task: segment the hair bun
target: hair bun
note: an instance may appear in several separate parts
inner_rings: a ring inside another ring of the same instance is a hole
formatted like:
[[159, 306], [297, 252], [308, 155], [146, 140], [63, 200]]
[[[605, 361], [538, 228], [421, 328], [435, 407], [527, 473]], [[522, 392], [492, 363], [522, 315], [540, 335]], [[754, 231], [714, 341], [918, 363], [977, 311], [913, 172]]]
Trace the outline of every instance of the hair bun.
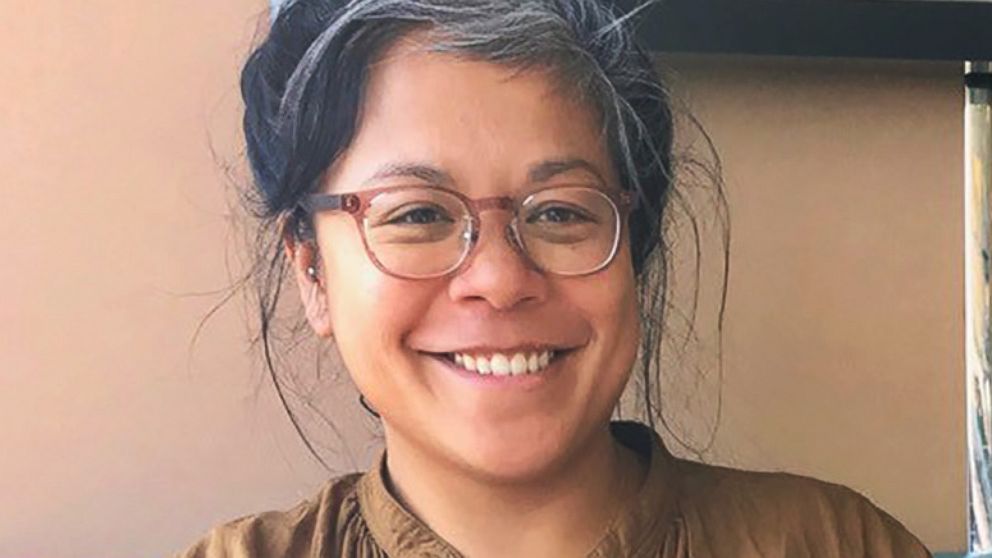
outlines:
[[245, 108], [243, 123], [248, 157], [257, 189], [264, 199], [267, 211], [275, 212], [280, 210], [280, 192], [287, 163], [286, 143], [280, 137], [279, 111], [288, 80], [311, 45], [331, 19], [340, 2], [334, 1], [290, 0], [275, 11], [276, 15], [266, 38], [254, 51], [246, 62], [242, 71], [240, 86]]

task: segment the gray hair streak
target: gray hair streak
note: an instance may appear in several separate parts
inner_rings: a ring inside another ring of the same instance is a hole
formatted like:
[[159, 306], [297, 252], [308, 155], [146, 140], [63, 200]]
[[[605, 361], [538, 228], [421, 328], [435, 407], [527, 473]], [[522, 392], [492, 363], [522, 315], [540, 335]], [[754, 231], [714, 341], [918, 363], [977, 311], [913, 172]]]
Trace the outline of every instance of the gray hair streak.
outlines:
[[[631, 91], [640, 97], [653, 96], [663, 103], [667, 102], [667, 94], [648, 62], [631, 59], [631, 53], [640, 53], [627, 22], [654, 2], [643, 2], [623, 16], [617, 16], [599, 0], [351, 0], [341, 6], [326, 29], [311, 44], [288, 80], [279, 108], [278, 121], [289, 133], [298, 120], [301, 102], [313, 77], [332, 43], [344, 29], [357, 23], [379, 20], [399, 21], [433, 30], [431, 50], [439, 52], [464, 53], [476, 58], [521, 68], [538, 66], [548, 68], [559, 80], [581, 94], [601, 112], [622, 175], [627, 179], [627, 187], [638, 194], [638, 201], [659, 218], [664, 203], [644, 191], [640, 178], [645, 172], [644, 164], [652, 166], [670, 180], [668, 153], [659, 152], [659, 147], [670, 148], [670, 139], [661, 142], [651, 141], [652, 127], [670, 127], [671, 121], [647, 122], [631, 103]], [[635, 153], [635, 144], [640, 147], [640, 153]]]

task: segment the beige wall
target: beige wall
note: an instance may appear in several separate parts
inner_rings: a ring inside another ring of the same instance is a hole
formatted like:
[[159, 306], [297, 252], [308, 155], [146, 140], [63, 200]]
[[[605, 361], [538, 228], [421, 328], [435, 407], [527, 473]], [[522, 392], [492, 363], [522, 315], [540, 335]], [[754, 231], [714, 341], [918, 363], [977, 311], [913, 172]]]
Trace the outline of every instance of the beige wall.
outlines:
[[[216, 522], [263, 509], [288, 506], [316, 490], [323, 473], [300, 450], [246, 344], [246, 309], [238, 302], [223, 308], [191, 350], [190, 337], [217, 297], [191, 295], [227, 285], [226, 260], [236, 267], [238, 238], [230, 232], [224, 173], [209, 151], [212, 144], [222, 162], [238, 160], [236, 75], [264, 5], [230, 0], [136, 3], [107, 0], [79, 3], [6, 0], [3, 11], [11, 23], [0, 37], [0, 187], [3, 191], [0, 258], [0, 556], [162, 556], [184, 546]], [[961, 306], [961, 101], [955, 65], [675, 58], [677, 89], [701, 116], [723, 153], [733, 217], [733, 266], [727, 322], [723, 419], [713, 459], [748, 467], [793, 470], [852, 485], [898, 516], [935, 549], [960, 549], [964, 540]], [[359, 465], [375, 448], [347, 390], [330, 387], [331, 407], [345, 406], [343, 425]], [[711, 395], [671, 401], [674, 417], [709, 416]], [[703, 326], [712, 314], [711, 280], [704, 287]], [[347, 469], [348, 456], [338, 454], [334, 463]]]
[[959, 65], [898, 62], [676, 57], [670, 60], [676, 87], [706, 126], [722, 153], [732, 218], [732, 265], [725, 342], [724, 413], [715, 453], [718, 459], [746, 467], [791, 470], [846, 484], [863, 492], [899, 518], [935, 550], [963, 550], [966, 541], [962, 295], [963, 167], [962, 95]]

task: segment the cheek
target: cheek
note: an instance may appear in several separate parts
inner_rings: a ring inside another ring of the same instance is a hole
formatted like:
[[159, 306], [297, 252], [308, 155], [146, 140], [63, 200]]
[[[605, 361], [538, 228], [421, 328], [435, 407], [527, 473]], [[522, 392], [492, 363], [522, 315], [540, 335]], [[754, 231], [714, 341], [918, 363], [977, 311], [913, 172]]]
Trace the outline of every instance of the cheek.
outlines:
[[630, 341], [631, 336], [636, 343], [639, 337], [639, 324], [637, 286], [629, 250], [624, 242], [614, 262], [598, 276], [594, 275], [596, 292], [584, 295], [583, 299], [589, 301], [596, 320], [602, 325], [599, 329], [604, 337]]
[[404, 336], [413, 329], [424, 314], [433, 296], [426, 281], [415, 283], [394, 278], [382, 273], [369, 259], [353, 223], [347, 223], [352, 230], [339, 226], [330, 227], [321, 238], [321, 252], [324, 258], [328, 305], [330, 314], [334, 341], [345, 365], [356, 384], [372, 400], [370, 389], [383, 383], [384, 370], [394, 370], [409, 358], [404, 349]]
[[622, 390], [635, 359], [640, 339], [640, 321], [636, 282], [628, 252], [623, 250], [612, 265], [600, 274], [592, 276], [588, 289], [573, 294], [573, 299], [583, 305], [587, 318], [593, 325], [597, 338], [599, 364], [596, 371], [597, 381], [614, 387], [609, 392]]

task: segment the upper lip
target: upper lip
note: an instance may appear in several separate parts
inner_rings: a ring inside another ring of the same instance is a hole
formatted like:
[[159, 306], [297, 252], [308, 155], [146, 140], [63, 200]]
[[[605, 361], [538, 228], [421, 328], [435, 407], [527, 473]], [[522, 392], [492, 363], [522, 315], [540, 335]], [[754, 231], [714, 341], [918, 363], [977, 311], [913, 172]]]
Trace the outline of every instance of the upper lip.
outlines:
[[501, 353], [506, 354], [540, 352], [552, 350], [555, 351], [563, 351], [578, 348], [575, 346], [568, 346], [563, 344], [547, 343], [521, 343], [521, 344], [501, 346], [485, 345], [474, 345], [461, 347], [443, 351], [423, 351], [438, 354], [486, 354]]

